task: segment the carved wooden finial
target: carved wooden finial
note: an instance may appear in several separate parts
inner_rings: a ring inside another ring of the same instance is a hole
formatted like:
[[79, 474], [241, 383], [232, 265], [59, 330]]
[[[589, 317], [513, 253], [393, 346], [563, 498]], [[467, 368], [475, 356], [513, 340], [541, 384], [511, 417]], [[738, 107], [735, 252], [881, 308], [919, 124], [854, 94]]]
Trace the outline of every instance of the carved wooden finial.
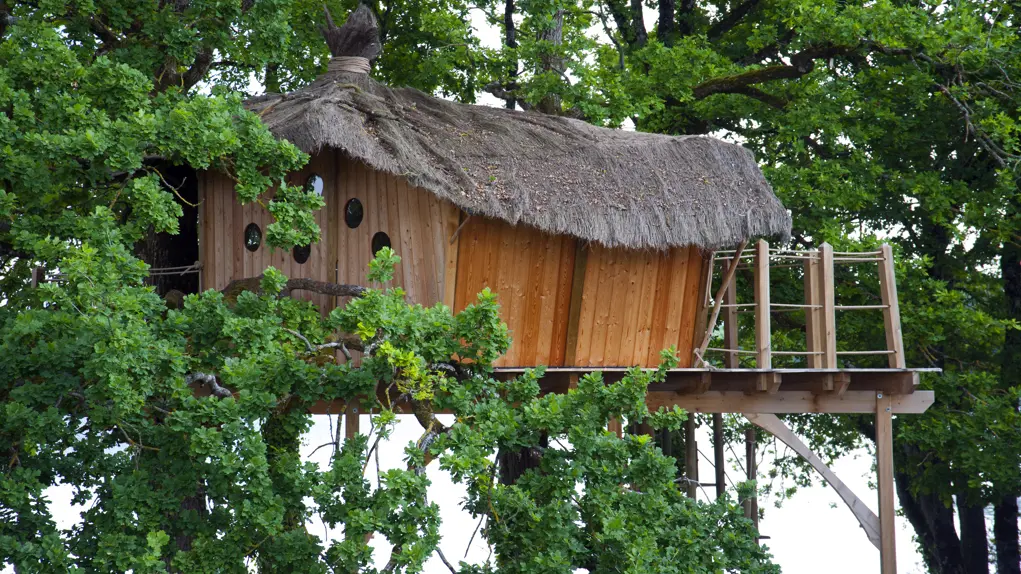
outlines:
[[379, 39], [377, 21], [370, 8], [361, 3], [358, 8], [350, 14], [346, 22], [341, 26], [336, 26], [328, 9], [324, 6], [327, 24], [320, 28], [333, 57], [357, 57], [364, 58], [370, 61], [376, 58], [381, 51], [381, 45]]

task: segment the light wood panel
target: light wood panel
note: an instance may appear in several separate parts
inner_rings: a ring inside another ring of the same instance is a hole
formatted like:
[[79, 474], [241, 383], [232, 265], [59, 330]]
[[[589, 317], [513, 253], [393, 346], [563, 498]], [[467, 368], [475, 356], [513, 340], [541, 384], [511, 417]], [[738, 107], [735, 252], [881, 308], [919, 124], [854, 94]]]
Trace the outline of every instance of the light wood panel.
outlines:
[[[271, 214], [260, 204], [239, 205], [233, 190], [233, 182], [226, 176], [213, 172], [202, 172], [201, 245], [203, 288], [223, 289], [231, 280], [258, 275], [271, 265], [289, 277], [365, 285], [368, 264], [372, 257], [371, 237], [380, 230], [388, 234], [393, 248], [402, 259], [396, 270], [393, 285], [405, 288], [410, 302], [431, 305], [443, 300], [449, 245], [449, 229], [457, 225], [459, 210], [431, 194], [407, 184], [405, 180], [377, 172], [338, 153], [326, 152], [313, 157], [306, 168], [289, 176], [289, 184], [302, 185], [314, 172], [324, 179], [323, 195], [327, 205], [314, 216], [321, 230], [320, 241], [312, 245], [309, 259], [303, 264], [296, 263], [290, 250], [271, 249], [265, 243], [266, 228], [273, 220]], [[360, 225], [353, 229], [346, 226], [344, 214], [347, 201], [354, 198], [362, 201], [364, 217]], [[263, 232], [263, 243], [254, 253], [244, 248], [244, 228], [255, 222]], [[332, 296], [295, 292], [296, 296], [311, 300], [326, 312], [339, 304]]]
[[[430, 306], [444, 301], [447, 271], [451, 254], [450, 236], [458, 224], [460, 212], [456, 207], [423, 190], [410, 185], [404, 179], [379, 172], [337, 153], [334, 160], [337, 172], [335, 194], [336, 200], [327, 208], [335, 211], [336, 282], [367, 285], [368, 263], [373, 257], [371, 246], [372, 237], [378, 232], [385, 232], [390, 238], [391, 246], [402, 260], [395, 270], [393, 282], [384, 287], [401, 287], [406, 291], [409, 302]], [[353, 199], [358, 199], [362, 204], [364, 216], [360, 225], [352, 229], [345, 222], [346, 204]]]
[[503, 366], [564, 365], [576, 243], [573, 238], [546, 234], [526, 226], [513, 226], [504, 222], [475, 216], [465, 221], [459, 235], [454, 310], [459, 311], [475, 301], [478, 293], [487, 286], [497, 294], [501, 309], [501, 317], [508, 326], [513, 341], [508, 353], [496, 363]]
[[664, 252], [611, 249], [591, 244], [588, 249], [577, 340], [574, 350], [574, 366], [656, 366], [659, 362], [660, 351], [671, 346], [677, 347], [682, 367], [690, 366], [696, 320], [699, 313], [699, 292], [704, 278], [703, 271], [704, 260], [697, 247], [682, 248]]

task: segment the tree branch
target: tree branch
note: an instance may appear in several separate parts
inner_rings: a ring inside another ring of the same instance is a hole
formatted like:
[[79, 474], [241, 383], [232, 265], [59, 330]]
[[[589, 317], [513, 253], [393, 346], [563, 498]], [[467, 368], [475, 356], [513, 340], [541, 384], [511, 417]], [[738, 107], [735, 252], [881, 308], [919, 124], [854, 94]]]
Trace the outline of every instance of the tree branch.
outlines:
[[703, 99], [718, 93], [744, 93], [749, 86], [775, 80], [800, 78], [814, 70], [816, 58], [828, 58], [853, 51], [857, 46], [820, 46], [808, 48], [792, 56], [790, 65], [776, 65], [709, 80], [700, 84], [693, 89], [693, 94], [696, 99]]
[[742, 19], [747, 15], [759, 4], [760, 0], [745, 0], [708, 29], [706, 36], [711, 41], [715, 41], [739, 24]]
[[211, 374], [197, 372], [187, 375], [185, 379], [186, 384], [191, 385], [195, 383], [201, 383], [208, 386], [212, 395], [221, 398], [233, 398], [233, 393], [228, 389], [220, 385], [216, 380], [215, 376]]
[[[339, 297], [361, 297], [367, 289], [357, 285], [332, 283], [303, 278], [293, 278], [288, 280], [279, 295], [281, 298], [290, 296], [291, 292], [298, 290]], [[262, 292], [261, 283], [263, 276], [259, 275], [255, 277], [239, 279], [230, 282], [221, 292], [229, 299], [234, 299], [243, 291]]]

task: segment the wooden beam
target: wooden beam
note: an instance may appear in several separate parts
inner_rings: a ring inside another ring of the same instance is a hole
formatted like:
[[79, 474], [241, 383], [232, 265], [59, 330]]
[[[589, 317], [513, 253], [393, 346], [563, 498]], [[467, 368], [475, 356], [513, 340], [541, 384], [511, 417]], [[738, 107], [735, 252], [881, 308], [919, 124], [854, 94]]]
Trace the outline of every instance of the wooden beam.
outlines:
[[833, 393], [839, 395], [847, 391], [851, 381], [851, 376], [847, 373], [837, 373], [826, 376], [824, 380], [824, 392]]
[[712, 381], [711, 373], [707, 372], [700, 376], [694, 390], [694, 394], [701, 394], [709, 391], [711, 387]]
[[[738, 309], [732, 305], [737, 305], [737, 300], [736, 281], [731, 281], [728, 285], [723, 299], [728, 306], [724, 312], [724, 348], [730, 350], [735, 350], [739, 349], [739, 321]], [[736, 369], [740, 367], [739, 356], [737, 353], [726, 353], [724, 359], [725, 366], [729, 369]]]
[[565, 365], [572, 366], [576, 363], [580, 319], [581, 314], [588, 255], [587, 245], [580, 240], [576, 240], [576, 248], [568, 317], [566, 338]]
[[895, 270], [892, 249], [889, 244], [882, 244], [881, 251], [883, 260], [879, 262], [879, 276], [881, 299], [884, 306], [883, 313], [887, 349], [894, 352], [887, 357], [891, 368], [905, 368], [906, 364], [902, 335], [898, 298], [896, 286]]
[[826, 242], [819, 246], [820, 264], [820, 281], [819, 285], [822, 309], [822, 331], [821, 335], [823, 340], [823, 368], [833, 369], [837, 368], [835, 310], [833, 251], [832, 246]]
[[614, 417], [609, 420], [608, 426], [608, 430], [614, 433], [618, 438], [622, 438], [623, 432], [622, 425], [620, 419]]
[[773, 394], [777, 393], [782, 382], [782, 375], [777, 372], [770, 372], [766, 373], [761, 373], [757, 375], [756, 380], [755, 392]]
[[858, 520], [868, 539], [879, 549], [880, 545], [880, 526], [878, 517], [843, 483], [829, 467], [778, 418], [772, 414], [745, 414], [746, 418], [755, 425], [767, 431], [789, 446], [815, 468], [838, 494]]
[[697, 490], [699, 481], [698, 464], [698, 452], [696, 438], [696, 431], [695, 417], [693, 413], [689, 413], [687, 418], [684, 423], [685, 453], [685, 475], [687, 479], [687, 483], [686, 487], [688, 498], [694, 498], [697, 496]]
[[821, 272], [820, 251], [808, 252], [812, 258], [806, 259], [804, 265], [804, 295], [805, 303], [811, 307], [805, 309], [806, 323], [806, 349], [810, 353], [807, 357], [808, 368], [823, 368], [825, 359], [823, 355], [811, 353], [824, 352], [823, 327], [823, 316], [821, 288]]
[[[712, 336], [708, 333], [709, 293], [711, 288], [713, 252], [702, 252], [699, 284], [698, 303], [692, 341], [693, 345], [705, 339], [707, 335]], [[691, 365], [694, 366], [700, 364], [697, 357], [693, 357]]]
[[881, 574], [896, 574], [895, 524], [894, 505], [893, 448], [892, 414], [896, 412], [895, 399], [889, 394], [877, 393], [875, 401], [876, 422], [875, 427], [876, 436], [877, 480], [879, 495], [879, 507]]
[[769, 244], [764, 240], [760, 239], [756, 245], [756, 253], [754, 273], [755, 317], [755, 334], [757, 367], [761, 369], [772, 369], [771, 356], [770, 294], [769, 255]]
[[[701, 395], [679, 394], [675, 392], [650, 390], [646, 399], [648, 408], [654, 411], [661, 407], [671, 409], [676, 405], [690, 412], [707, 413], [762, 413], [783, 414], [806, 413], [871, 413], [875, 411], [875, 391], [847, 391], [842, 395], [818, 394], [807, 391], [781, 391], [775, 394], [762, 393], [750, 395], [740, 391], [710, 391]], [[892, 414], [916, 414], [925, 412], [934, 401], [933, 391], [916, 391], [910, 395], [890, 396]]]
[[[749, 481], [757, 481], [756, 432], [754, 428], [748, 428], [745, 432], [746, 460], [745, 466], [746, 470], [746, 479]], [[757, 533], [759, 529], [759, 521], [757, 501], [757, 485], [756, 492], [750, 497], [743, 502], [746, 517], [752, 521]]]
[[717, 498], [724, 496], [726, 488], [725, 460], [724, 447], [723, 421], [721, 413], [712, 413], [714, 457], [715, 489]]
[[358, 400], [353, 400], [348, 403], [345, 413], [345, 439], [351, 439], [359, 432], [360, 414], [360, 404]]

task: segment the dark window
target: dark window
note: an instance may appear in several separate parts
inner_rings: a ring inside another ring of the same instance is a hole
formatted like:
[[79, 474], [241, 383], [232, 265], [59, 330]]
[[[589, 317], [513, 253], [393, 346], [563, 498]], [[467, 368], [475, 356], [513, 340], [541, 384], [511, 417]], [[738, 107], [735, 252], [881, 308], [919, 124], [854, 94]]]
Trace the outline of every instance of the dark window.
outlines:
[[313, 174], [306, 180], [305, 187], [305, 191], [309, 193], [313, 193], [318, 196], [323, 196], [324, 183], [323, 179], [317, 174]]
[[292, 251], [293, 256], [296, 262], [300, 264], [303, 264], [309, 259], [311, 251], [311, 247], [309, 243], [309, 245], [299, 246], [295, 246]]
[[389, 236], [384, 232], [377, 232], [373, 237], [371, 242], [372, 254], [374, 255], [380, 251], [383, 247], [391, 247], [391, 242]]
[[244, 229], [244, 240], [246, 249], [253, 252], [257, 250], [260, 247], [262, 239], [262, 233], [260, 227], [255, 223], [251, 223]]
[[362, 204], [359, 199], [353, 198], [348, 201], [345, 206], [345, 221], [348, 227], [353, 229], [358, 227], [362, 221], [364, 213]]

